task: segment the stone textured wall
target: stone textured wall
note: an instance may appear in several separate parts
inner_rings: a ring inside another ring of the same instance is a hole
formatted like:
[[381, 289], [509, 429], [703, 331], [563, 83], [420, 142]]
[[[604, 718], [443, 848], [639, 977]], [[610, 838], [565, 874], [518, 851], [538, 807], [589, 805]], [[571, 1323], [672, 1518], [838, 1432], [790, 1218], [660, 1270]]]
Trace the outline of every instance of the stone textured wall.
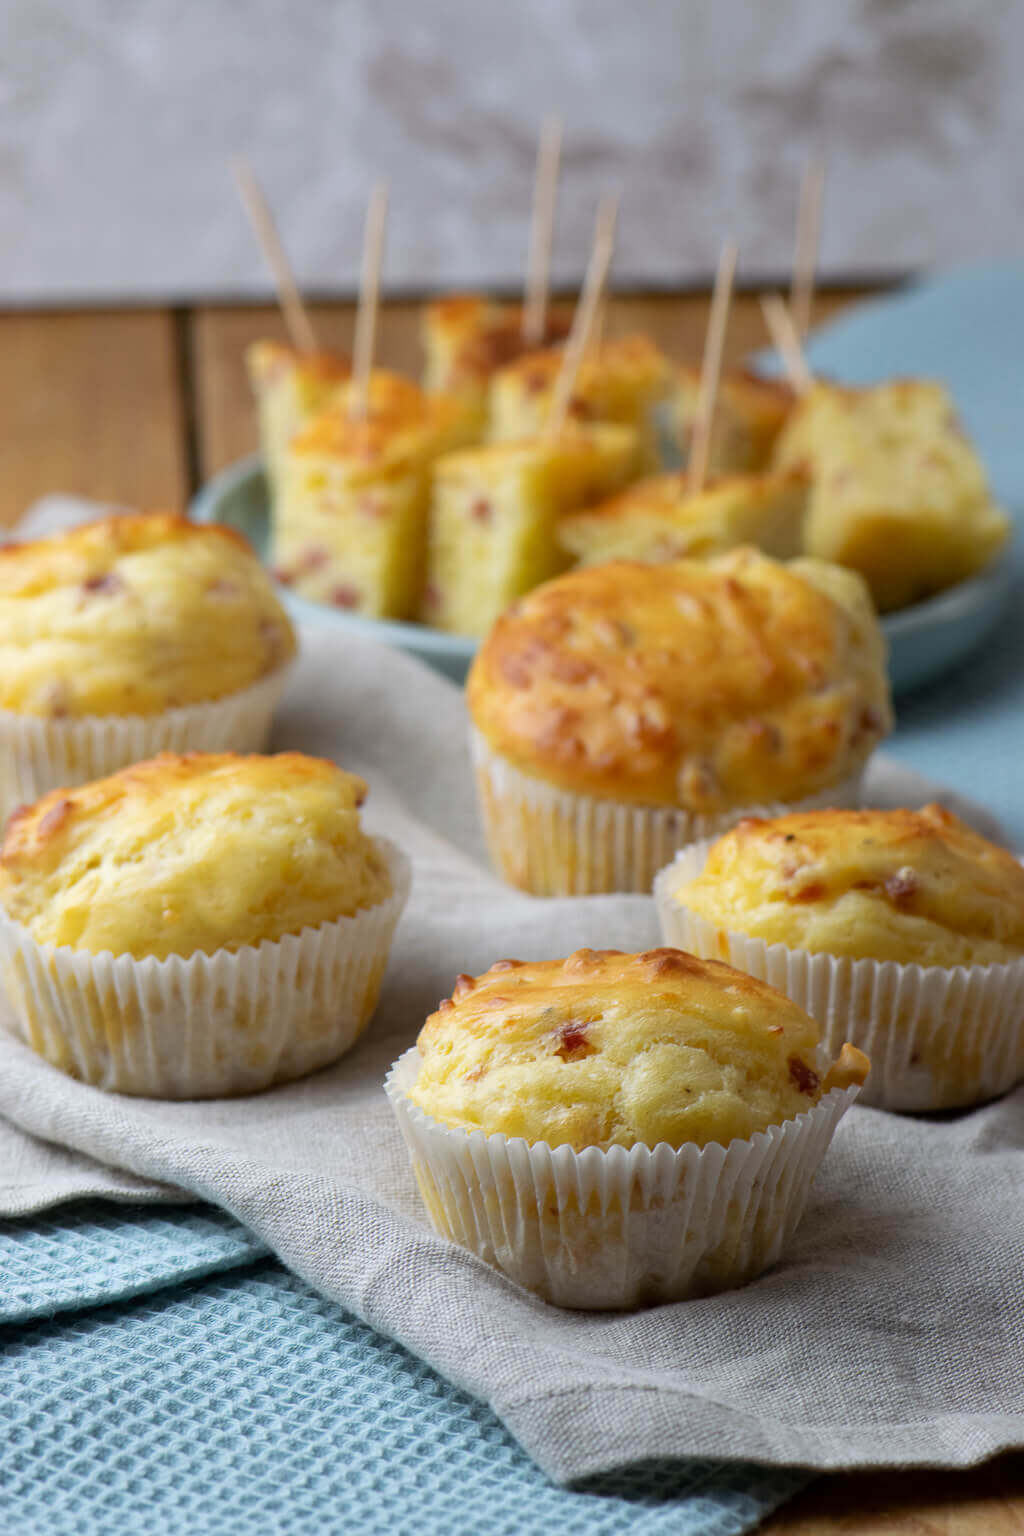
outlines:
[[472, 0], [41, 0], [3, 0], [4, 45], [0, 52], [0, 299], [258, 293], [267, 282], [225, 168], [232, 152], [248, 154], [271, 193], [303, 281], [315, 289], [346, 290], [355, 284], [364, 198], [375, 175], [392, 179], [392, 211], [385, 277], [392, 288], [516, 282], [521, 272], [537, 125], [545, 109], [563, 111], [566, 137], [556, 265], [562, 279], [574, 279], [585, 256], [596, 200], [607, 187], [623, 190], [617, 280], [669, 285], [706, 277], [725, 232], [736, 233], [746, 275], [782, 272], [789, 263], [797, 177], [806, 154], [822, 151], [830, 165], [822, 262], [827, 274], [852, 275], [1019, 254], [1024, 246], [1024, 5], [1015, 0]]

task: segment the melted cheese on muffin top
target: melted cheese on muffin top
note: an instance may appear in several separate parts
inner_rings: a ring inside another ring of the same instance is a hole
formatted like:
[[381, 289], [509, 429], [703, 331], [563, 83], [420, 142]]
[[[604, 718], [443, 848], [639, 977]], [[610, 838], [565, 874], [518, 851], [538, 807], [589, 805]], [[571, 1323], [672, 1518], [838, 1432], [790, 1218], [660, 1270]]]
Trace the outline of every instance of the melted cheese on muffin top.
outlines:
[[243, 537], [226, 527], [197, 525], [166, 513], [113, 515], [54, 537], [0, 548], [0, 709], [54, 717], [89, 715], [152, 715], [168, 709], [213, 700], [242, 689], [289, 661], [297, 649], [292, 627], [261, 564]]
[[543, 962], [500, 961], [480, 977], [461, 976], [452, 995], [425, 1024], [418, 1041], [422, 1062], [410, 1099], [446, 1125], [575, 1148], [694, 1143], [701, 1145], [747, 1137], [808, 1110], [829, 1089], [865, 1079], [868, 1061], [849, 1046], [824, 1079], [817, 1068], [818, 1026], [777, 990], [716, 961], [705, 961], [671, 948], [639, 953], [582, 950], [563, 960]]
[[165, 754], [79, 788], [54, 791], [10, 818], [0, 858], [0, 906], [42, 943], [140, 958], [208, 953], [281, 938], [375, 905], [392, 892], [387, 864], [377, 844], [361, 830], [358, 813], [367, 789], [362, 780], [325, 761], [290, 752], [271, 756], [193, 753], [182, 756]]
[[573, 571], [538, 588], [504, 613], [477, 654], [468, 681], [468, 704], [475, 725], [490, 746], [524, 772], [578, 793], [649, 805], [678, 805], [698, 813], [801, 799], [856, 773], [891, 724], [883, 638], [862, 583], [854, 574], [811, 560], [782, 565], [749, 548], [711, 559], [652, 565], [615, 562]]
[[720, 927], [791, 947], [849, 957], [947, 967], [1011, 961], [1024, 953], [1024, 867], [1009, 853], [973, 831], [950, 812], [933, 803], [921, 810], [826, 810], [793, 814], [769, 820], [748, 818], [713, 844], [701, 875], [674, 890], [675, 899]]

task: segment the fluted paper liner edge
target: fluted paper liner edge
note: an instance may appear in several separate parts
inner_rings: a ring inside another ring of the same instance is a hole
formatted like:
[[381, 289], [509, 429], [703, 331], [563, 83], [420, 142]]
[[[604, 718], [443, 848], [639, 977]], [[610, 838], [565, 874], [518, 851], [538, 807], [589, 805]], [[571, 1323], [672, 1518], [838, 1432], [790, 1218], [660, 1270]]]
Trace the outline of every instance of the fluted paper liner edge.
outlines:
[[835, 1054], [847, 1040], [871, 1059], [871, 1073], [860, 1098], [863, 1104], [896, 1111], [922, 1112], [970, 1106], [1000, 1096], [1024, 1076], [1024, 959], [998, 965], [946, 968], [819, 954], [723, 929], [687, 907], [672, 894], [676, 888], [701, 874], [713, 842], [709, 838], [684, 850], [657, 876], [655, 895], [664, 942], [704, 958], [720, 959], [780, 989], [818, 1022], [827, 1052]]
[[713, 815], [700, 815], [672, 806], [641, 806], [573, 793], [527, 775], [490, 747], [480, 732], [471, 727], [470, 742], [482, 822], [492, 865], [509, 884], [537, 895], [564, 896], [619, 892], [649, 894], [656, 874], [687, 844], [722, 833], [746, 816], [769, 816], [827, 806], [859, 806], [864, 769], [828, 789], [790, 804], [748, 805]]
[[52, 789], [81, 785], [163, 752], [216, 751], [259, 752], [266, 745], [274, 712], [286, 687], [291, 665], [277, 668], [248, 687], [222, 697], [148, 715], [48, 718], [0, 709], [0, 824], [18, 806], [33, 803]]
[[96, 1087], [128, 1094], [177, 1099], [205, 1098], [250, 1093], [298, 1077], [336, 1060], [358, 1040], [375, 1010], [395, 928], [408, 896], [411, 874], [408, 858], [385, 839], [374, 839], [387, 862], [392, 882], [392, 895], [376, 905], [295, 934], [230, 951], [137, 960], [127, 955], [98, 954], [38, 943], [25, 928], [0, 911], [0, 974], [22, 1038], [51, 1064]]
[[835, 1088], [804, 1114], [729, 1145], [590, 1148], [583, 1151], [445, 1126], [416, 1106], [407, 1095], [419, 1071], [420, 1053], [414, 1046], [393, 1065], [385, 1084], [433, 1228], [546, 1300], [558, 1306], [593, 1310], [626, 1309], [706, 1295], [745, 1283], [778, 1261], [802, 1216], [812, 1181], [840, 1119], [857, 1095], [858, 1087]]

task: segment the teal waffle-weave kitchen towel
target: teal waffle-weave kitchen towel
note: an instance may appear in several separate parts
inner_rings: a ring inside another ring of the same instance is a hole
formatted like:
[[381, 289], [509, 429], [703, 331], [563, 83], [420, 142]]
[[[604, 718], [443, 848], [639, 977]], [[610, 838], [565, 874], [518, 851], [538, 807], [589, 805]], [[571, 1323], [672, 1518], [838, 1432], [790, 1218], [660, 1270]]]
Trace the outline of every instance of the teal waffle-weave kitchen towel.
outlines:
[[472, 1532], [521, 1536], [558, 1529], [566, 1535], [736, 1536], [753, 1528], [806, 1480], [802, 1473], [704, 1462], [659, 1462], [563, 1489], [546, 1478], [484, 1405], [451, 1386], [417, 1358], [346, 1314], [263, 1255], [262, 1245], [228, 1216], [207, 1206], [155, 1210], [88, 1203], [71, 1205], [47, 1216], [0, 1223], [0, 1309], [23, 1326], [3, 1328], [0, 1361], [0, 1528], [24, 1536], [237, 1536], [383, 1536]]

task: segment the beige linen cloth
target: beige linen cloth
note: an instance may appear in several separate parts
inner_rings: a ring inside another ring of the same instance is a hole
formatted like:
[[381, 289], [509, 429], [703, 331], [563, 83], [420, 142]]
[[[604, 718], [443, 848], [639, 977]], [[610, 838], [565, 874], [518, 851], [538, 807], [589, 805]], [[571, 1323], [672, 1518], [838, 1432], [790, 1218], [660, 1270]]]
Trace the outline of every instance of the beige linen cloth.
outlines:
[[[916, 1464], [963, 1467], [1024, 1441], [1024, 1088], [998, 1103], [955, 1117], [911, 1120], [856, 1106], [841, 1125], [785, 1262], [755, 1283], [723, 1296], [627, 1315], [566, 1313], [549, 1307], [430, 1231], [381, 1085], [384, 1074], [460, 971], [478, 972], [502, 956], [556, 957], [583, 945], [643, 949], [659, 939], [652, 901], [636, 896], [539, 901], [508, 890], [486, 868], [478, 835], [461, 692], [405, 656], [324, 628], [310, 630], [275, 730], [274, 745], [323, 754], [364, 775], [371, 785], [366, 823], [407, 848], [415, 868], [411, 902], [399, 927], [380, 1009], [360, 1045], [335, 1067], [293, 1085], [241, 1100], [177, 1104], [107, 1095], [68, 1079], [0, 1030], [0, 1199], [0, 1214], [20, 1214], [88, 1193], [127, 1200], [201, 1197], [227, 1209], [265, 1240], [288, 1268], [490, 1404], [548, 1475], [563, 1481], [657, 1456], [731, 1458], [821, 1469]], [[936, 787], [884, 760], [870, 775], [869, 796], [882, 803], [921, 803]]]

